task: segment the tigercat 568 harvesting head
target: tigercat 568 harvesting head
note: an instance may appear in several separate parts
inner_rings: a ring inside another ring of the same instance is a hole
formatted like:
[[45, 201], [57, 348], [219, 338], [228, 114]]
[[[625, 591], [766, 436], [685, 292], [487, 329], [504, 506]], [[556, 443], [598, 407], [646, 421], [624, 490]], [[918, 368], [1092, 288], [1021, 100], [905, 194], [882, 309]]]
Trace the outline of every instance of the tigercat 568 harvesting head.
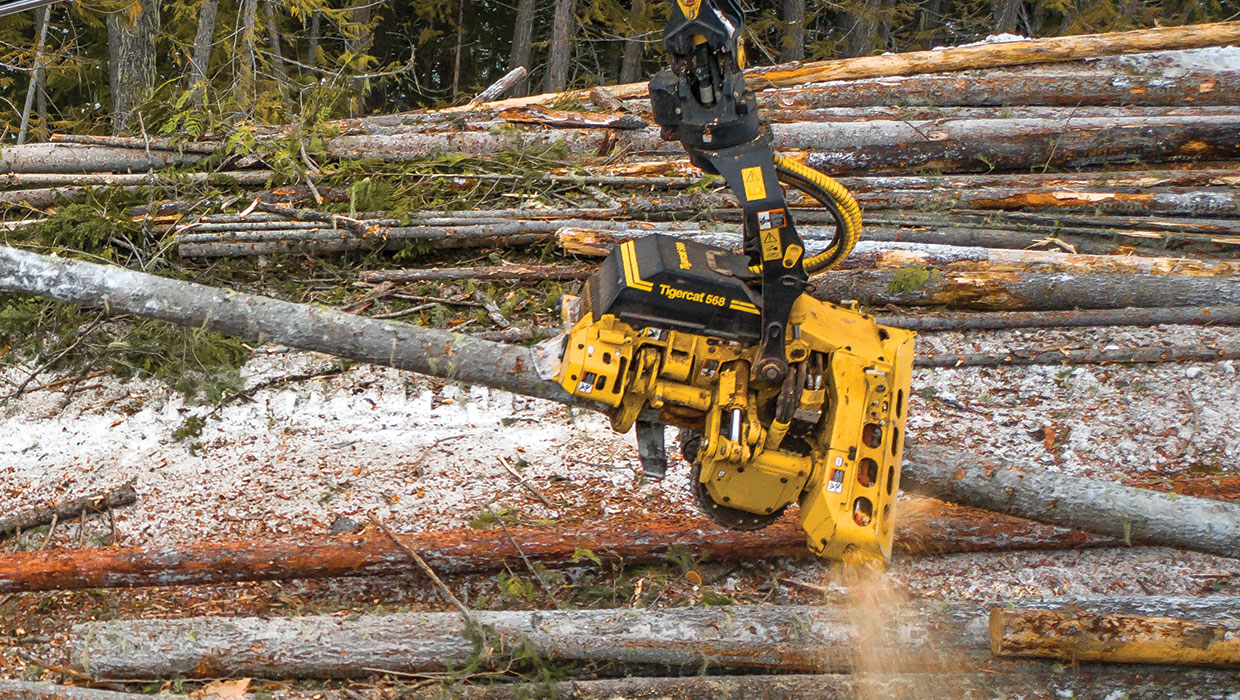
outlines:
[[[680, 141], [697, 167], [722, 176], [743, 209], [743, 254], [654, 234], [615, 247], [579, 297], [564, 305], [568, 332], [562, 336], [557, 380], [569, 393], [610, 406], [613, 429], [623, 433], [635, 427], [642, 465], [648, 475], [661, 479], [666, 469], [665, 426], [679, 426], [683, 455], [692, 465], [695, 496], [703, 512], [722, 526], [753, 530], [769, 524], [796, 501], [810, 549], [831, 560], [888, 562], [893, 534], [892, 509], [898, 488], [915, 334], [881, 325], [858, 310], [820, 301], [807, 294], [810, 275], [828, 270], [849, 255], [861, 232], [861, 212], [854, 198], [833, 179], [803, 164], [776, 156], [744, 78], [743, 13], [735, 0], [674, 0], [663, 38], [672, 66], [650, 80], [651, 107], [665, 139]], [[809, 254], [788, 210], [781, 182], [800, 190], [819, 202], [835, 219], [835, 236], [824, 250]]]

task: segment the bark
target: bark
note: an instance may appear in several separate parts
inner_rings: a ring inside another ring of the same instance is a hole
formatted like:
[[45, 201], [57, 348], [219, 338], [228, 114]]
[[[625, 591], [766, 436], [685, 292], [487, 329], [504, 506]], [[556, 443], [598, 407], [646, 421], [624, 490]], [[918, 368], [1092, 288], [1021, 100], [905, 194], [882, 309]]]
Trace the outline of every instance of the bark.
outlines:
[[1240, 621], [1236, 616], [1236, 599], [1169, 597], [1158, 597], [1060, 603], [990, 609], [989, 628], [992, 651], [997, 656], [1059, 659], [1072, 662], [1103, 662], [1235, 667], [1240, 666]]
[[[535, 0], [518, 0], [517, 13], [515, 20], [513, 42], [508, 65], [509, 69], [524, 67], [528, 71], [532, 69], [531, 57], [534, 20], [536, 5]], [[528, 94], [529, 84], [528, 78], [523, 78], [512, 90], [513, 94], [520, 97]]]
[[[886, 121], [850, 123], [804, 123], [771, 125], [776, 147], [789, 151], [808, 150], [808, 164], [830, 174], [900, 172], [919, 167], [950, 171], [1026, 170], [1051, 166], [1081, 168], [1138, 160], [1154, 162], [1240, 156], [1240, 116], [1215, 115], [1190, 118], [1172, 117], [1084, 118], [1066, 123], [1052, 119], [989, 119], [939, 123]], [[679, 144], [662, 142], [656, 128], [619, 132], [600, 129], [543, 129], [501, 134], [482, 132], [425, 133], [420, 130], [370, 135], [345, 135], [332, 140], [327, 147], [328, 156], [338, 159], [371, 158], [397, 162], [450, 153], [493, 154], [503, 150], [562, 148], [573, 158], [595, 158], [603, 146], [614, 141], [615, 148], [631, 153], [678, 153]]]
[[457, 0], [458, 4], [458, 13], [456, 21], [456, 42], [454, 55], [452, 81], [450, 94], [454, 100], [459, 93], [461, 57], [464, 45], [464, 19], [467, 0]]
[[42, 143], [5, 148], [0, 156], [0, 174], [19, 173], [57, 173], [144, 172], [199, 160], [198, 156], [191, 154], [180, 154], [164, 151], [153, 151], [149, 154], [137, 149]]
[[1112, 274], [1229, 277], [1240, 275], [1240, 263], [1227, 261], [1208, 261], [1186, 258], [1072, 254], [1056, 251], [1010, 250], [972, 247], [861, 241], [842, 265], [847, 269], [899, 269], [915, 266], [940, 269], [944, 272], [1062, 272], [1076, 274]]
[[526, 265], [510, 264], [505, 266], [385, 270], [369, 271], [361, 273], [361, 280], [367, 282], [410, 282], [464, 280], [510, 281], [517, 282], [538, 282], [546, 280], [579, 280], [587, 278], [595, 272], [598, 267], [591, 265]]
[[529, 75], [526, 66], [516, 66], [498, 80], [469, 101], [469, 105], [473, 106], [497, 99], [521, 82]]
[[53, 522], [64, 522], [81, 517], [88, 513], [102, 513], [114, 508], [127, 506], [136, 502], [137, 496], [133, 485], [127, 485], [103, 493], [84, 497], [21, 513], [0, 519], [0, 539], [20, 531], [51, 524]]
[[189, 142], [166, 138], [102, 136], [83, 134], [54, 134], [50, 140], [57, 143], [76, 144], [140, 150], [169, 151], [205, 155], [214, 154], [223, 147], [219, 141], [195, 141]]
[[995, 0], [993, 5], [994, 21], [994, 32], [998, 34], [1011, 33], [1015, 32], [1022, 7], [1022, 0]]
[[1083, 349], [1036, 349], [1018, 348], [999, 353], [981, 353], [922, 355], [916, 356], [915, 367], [953, 368], [974, 366], [1090, 364], [1128, 364], [1174, 362], [1204, 362], [1240, 359], [1240, 345], [1229, 344], [1216, 346], [1164, 346], [1112, 349], [1095, 347]]
[[855, 300], [869, 306], [945, 306], [982, 310], [1051, 310], [1222, 305], [1240, 303], [1240, 280], [1233, 278], [1209, 278], [1182, 276], [1087, 273], [1081, 274], [1047, 273], [962, 273], [914, 268], [897, 271], [846, 270], [826, 273], [813, 278], [814, 296], [827, 301]]
[[625, 41], [619, 78], [622, 83], [637, 81], [642, 77], [642, 65], [644, 54], [643, 34], [640, 29], [647, 24], [647, 13], [645, 0], [631, 0], [628, 28], [629, 36]]
[[1240, 558], [1240, 506], [1231, 504], [1128, 487], [1102, 481], [1049, 472], [1018, 470], [996, 459], [967, 454], [950, 448], [920, 445], [906, 451], [902, 471], [901, 488], [908, 492], [931, 496], [955, 503], [1121, 539], [1135, 544], [1157, 542], [1169, 546]]
[[[73, 627], [72, 665], [100, 678], [257, 676], [273, 678], [331, 678], [364, 675], [371, 671], [413, 673], [459, 668], [474, 656], [474, 643], [467, 634], [459, 612], [340, 617], [312, 616], [287, 619], [229, 618], [222, 617], [89, 623]], [[544, 656], [556, 659], [629, 664], [654, 664], [675, 669], [733, 668], [759, 670], [845, 672], [853, 668], [855, 655], [851, 647], [862, 633], [855, 617], [842, 607], [736, 605], [690, 609], [623, 609], [548, 611], [472, 611], [472, 617], [505, 638], [523, 638]], [[984, 609], [978, 604], [962, 603], [927, 609], [902, 608], [899, 622], [890, 626], [890, 653], [909, 671], [1001, 669], [1028, 665], [992, 659], [987, 646]], [[918, 647], [933, 636], [944, 649], [933, 658]], [[504, 666], [503, 654], [479, 660], [485, 667]]]
[[1240, 88], [1240, 76], [1230, 72], [1167, 74], [1155, 71], [1132, 73], [1098, 70], [1086, 64], [1073, 64], [1071, 73], [1000, 68], [927, 74], [904, 77], [838, 81], [822, 85], [790, 88], [759, 93], [760, 109], [788, 109], [848, 108], [891, 105], [1015, 107], [1045, 105], [1076, 107], [1127, 105], [1152, 106], [1208, 105], [1233, 106], [1236, 90]]
[[[805, 59], [805, 35], [806, 13], [805, 0], [783, 0], [782, 8], [784, 25], [779, 60], [783, 62], [799, 61]], [[627, 80], [622, 76], [621, 81]]]
[[868, 211], [891, 209], [916, 210], [1085, 210], [1103, 214], [1146, 214], [1184, 216], [1240, 217], [1240, 195], [1234, 192], [1201, 190], [1184, 192], [1162, 189], [1123, 188], [1131, 191], [1066, 189], [1057, 190], [1035, 186], [1015, 189], [995, 188], [969, 190], [893, 190], [855, 193], [856, 200]]
[[[935, 51], [926, 51], [815, 62], [791, 69], [781, 66], [748, 71], [751, 85], [776, 87], [797, 86], [815, 82], [916, 75], [977, 68], [1056, 63], [1098, 57], [1226, 45], [1240, 40], [1240, 21], [1178, 27], [1063, 37], [961, 47]], [[566, 98], [580, 98], [575, 94], [550, 93], [495, 103], [496, 108], [548, 103]], [[638, 82], [607, 87], [619, 98], [635, 98], [647, 96], [647, 83]]]
[[275, 0], [264, 0], [264, 11], [269, 44], [271, 48], [272, 58], [271, 65], [275, 72], [278, 85], [282, 98], [287, 106], [291, 109], [292, 105], [288, 97], [288, 90], [291, 84], [284, 60], [280, 43], [280, 35], [275, 8]]
[[537, 360], [532, 349], [480, 341], [457, 334], [359, 317], [345, 313], [157, 277], [116, 267], [48, 257], [7, 248], [0, 248], [0, 290], [36, 295], [85, 306], [105, 308], [116, 314], [130, 313], [238, 337], [255, 342], [273, 342], [461, 381], [569, 403], [575, 403], [559, 386], [540, 378], [535, 370]]
[[[24, 104], [20, 118], [19, 131], [16, 140], [17, 145], [25, 144], [30, 122], [30, 115], [38, 94], [43, 91], [44, 73], [43, 57], [51, 10], [50, 5], [43, 9], [35, 23], [37, 38], [34, 61], [34, 69], [31, 75]], [[43, 124], [41, 120], [41, 129]]]
[[53, 684], [0, 679], [0, 700], [149, 700], [152, 695], [110, 691]]
[[193, 107], [201, 107], [205, 99], [207, 80], [206, 76], [214, 46], [214, 36], [219, 0], [203, 0], [199, 13], [196, 33], [192, 50], [188, 80], [188, 88], [191, 92], [189, 104]]
[[880, 323], [919, 332], [1035, 328], [1126, 326], [1145, 327], [1160, 325], [1208, 325], [1227, 326], [1240, 325], [1240, 306], [1216, 306], [1210, 307], [1153, 308], [1018, 312], [996, 312], [881, 315], [876, 318]]
[[576, 0], [555, 0], [555, 5], [545, 87], [548, 92], [557, 92], [563, 90], [569, 82], [573, 45], [576, 32], [576, 22], [574, 14], [576, 9]]
[[134, 0], [130, 9], [107, 15], [109, 62], [109, 83], [111, 99], [111, 124], [114, 132], [123, 132], [129, 129], [136, 109], [149, 95], [154, 88], [156, 73], [156, 41], [160, 27], [160, 10], [158, 0]]
[[[821, 122], [856, 122], [890, 120], [905, 121], [937, 121], [983, 119], [1059, 119], [1065, 121], [1080, 118], [1111, 118], [1177, 116], [1187, 117], [1233, 115], [1238, 111], [1236, 106], [1114, 106], [1007, 106], [997, 110], [992, 107], [960, 106], [924, 106], [892, 105], [853, 107], [798, 108], [796, 98], [789, 98], [790, 107], [776, 102], [762, 109], [762, 116], [765, 121], [774, 123]], [[651, 114], [647, 107], [640, 113]]]
[[256, 33], [257, 5], [258, 0], [241, 0], [238, 33], [236, 80], [234, 88], [235, 99], [239, 108], [243, 114], [250, 115], [253, 111], [257, 97], [257, 54], [255, 46], [257, 39]]

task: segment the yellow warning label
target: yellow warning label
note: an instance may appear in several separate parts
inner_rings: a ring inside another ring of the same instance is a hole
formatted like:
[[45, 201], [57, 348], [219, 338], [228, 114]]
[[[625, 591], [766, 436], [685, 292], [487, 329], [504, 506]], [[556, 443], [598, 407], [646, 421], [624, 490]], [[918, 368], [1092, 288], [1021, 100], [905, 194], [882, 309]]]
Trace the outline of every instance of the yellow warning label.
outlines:
[[760, 232], [763, 261], [782, 259], [780, 229], [771, 229]]
[[764, 178], [761, 166], [755, 166], [753, 167], [745, 168], [741, 170], [746, 201], [758, 201], [766, 198], [766, 192]]

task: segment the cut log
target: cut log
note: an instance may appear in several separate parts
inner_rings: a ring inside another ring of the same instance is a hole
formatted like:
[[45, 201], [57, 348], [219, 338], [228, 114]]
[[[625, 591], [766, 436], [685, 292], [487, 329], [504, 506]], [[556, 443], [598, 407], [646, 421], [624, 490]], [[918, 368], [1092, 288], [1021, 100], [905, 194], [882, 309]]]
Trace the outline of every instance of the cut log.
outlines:
[[[949, 121], [774, 124], [771, 128], [778, 149], [809, 152], [808, 164], [829, 174], [895, 172], [904, 173], [919, 167], [949, 172], [1058, 167], [1084, 168], [1114, 163], [1230, 158], [1240, 154], [1240, 116], [1205, 116], [1193, 118], [1155, 117], [1075, 119], [1068, 122], [1052, 119], [1000, 119]], [[541, 129], [507, 133], [461, 132], [434, 134], [420, 132], [340, 136], [327, 144], [327, 155], [338, 160], [369, 158], [398, 162], [449, 153], [492, 154], [506, 150], [562, 148], [570, 157], [590, 159], [615, 147], [630, 153], [681, 153], [679, 144], [662, 141], [656, 128], [620, 132], [604, 129]]]
[[649, 127], [649, 123], [641, 117], [625, 112], [600, 113], [594, 112], [570, 112], [534, 106], [522, 108], [511, 108], [500, 111], [496, 116], [511, 123], [534, 124], [556, 127], [583, 128], [641, 129]]
[[[157, 277], [127, 269], [51, 257], [0, 247], [0, 290], [38, 296], [232, 335], [255, 342], [271, 342], [571, 404], [579, 403], [556, 384], [541, 377], [538, 351], [488, 342], [440, 331], [361, 317], [331, 310]], [[902, 487], [909, 492], [1093, 533], [1231, 556], [1240, 554], [1240, 507], [1188, 497], [1175, 497], [1061, 474], [1030, 472], [975, 455], [937, 448], [913, 446], [906, 450]], [[1154, 281], [1174, 278], [1149, 277]]]
[[1235, 94], [1240, 94], [1240, 76], [1233, 72], [1187, 72], [1176, 75], [1161, 71], [1124, 72], [1092, 69], [1085, 62], [1063, 67], [1068, 70], [1051, 72], [998, 68], [886, 78], [837, 81], [823, 85], [811, 85], [757, 93], [761, 110], [786, 108], [805, 109], [898, 105], [1003, 107], [1028, 105], [1097, 106], [1126, 105], [1235, 105]]
[[164, 278], [110, 266], [56, 258], [0, 247], [0, 290], [38, 295], [83, 306], [107, 308], [113, 314], [128, 313], [234, 336], [261, 343], [274, 342], [344, 357], [568, 403], [577, 403], [556, 384], [542, 379], [536, 372], [537, 361], [532, 349], [482, 341], [458, 334], [366, 318], [319, 307], [288, 302]]
[[499, 99], [505, 93], [525, 78], [528, 73], [527, 67], [519, 65], [511, 70], [494, 83], [489, 86], [469, 101], [466, 107], [473, 108], [484, 103]]
[[141, 173], [120, 174], [102, 173], [14, 173], [0, 175], [0, 187], [10, 187], [75, 186], [82, 187], [99, 186], [148, 185], [152, 184], [165, 186], [203, 183], [252, 187], [265, 185], [274, 178], [275, 172], [268, 170], [228, 171], [208, 173], [182, 173], [174, 175]]
[[67, 143], [147, 150], [146, 149], [201, 154], [213, 154], [223, 146], [220, 142], [208, 141], [178, 141], [167, 138], [152, 138], [90, 135], [86, 134], [51, 134], [50, 141], [58, 143]]
[[1240, 344], [1227, 344], [1215, 346], [1161, 346], [1130, 348], [1112, 348], [1108, 347], [1036, 349], [1023, 348], [994, 353], [964, 353], [922, 354], [915, 357], [915, 366], [926, 368], [952, 368], [986, 366], [1021, 365], [1119, 364], [1131, 364], [1173, 362], [1208, 362], [1240, 359]]
[[946, 501], [1112, 537], [1133, 543], [1157, 543], [1230, 557], [1240, 557], [1240, 505], [1172, 495], [1057, 473], [1016, 469], [998, 460], [939, 446], [922, 445], [906, 450], [900, 486], [905, 491], [936, 497]]
[[1227, 191], [1171, 191], [1163, 189], [1135, 188], [1128, 192], [1103, 190], [1052, 189], [1036, 187], [1007, 189], [991, 188], [968, 190], [894, 190], [856, 193], [856, 199], [867, 210], [899, 209], [920, 210], [941, 210], [960, 209], [1013, 211], [1022, 210], [1086, 210], [1100, 214], [1140, 214], [1215, 217], [1240, 217], [1240, 195]]
[[[417, 673], [460, 667], [475, 656], [475, 643], [465, 631], [461, 615], [455, 612], [342, 617], [314, 616], [279, 619], [211, 617], [86, 623], [73, 627], [71, 665], [98, 678], [208, 677], [323, 678], [354, 677], [376, 672]], [[547, 658], [605, 663], [650, 664], [698, 672], [707, 667], [791, 671], [846, 672], [855, 665], [859, 621], [843, 607], [735, 605], [689, 609], [611, 609], [519, 612], [474, 610], [471, 617], [507, 638], [522, 638]], [[890, 654], [910, 671], [1006, 668], [1014, 664], [991, 657], [986, 637], [985, 609], [978, 604], [962, 603], [921, 609], [903, 609], [889, 631]], [[487, 668], [506, 663], [501, 653], [478, 659]], [[933, 655], [925, 652], [931, 639], [939, 647]]]
[[[746, 71], [754, 86], [797, 86], [813, 82], [911, 75], [978, 68], [1062, 62], [1095, 57], [1226, 45], [1240, 40], [1240, 22], [1225, 22], [1190, 26], [977, 45], [938, 50], [814, 62], [792, 68], [777, 66]], [[586, 90], [566, 93], [550, 93], [489, 103], [486, 107], [497, 109], [550, 103], [563, 100], [584, 101], [589, 98]], [[647, 83], [640, 82], [606, 87], [614, 96], [627, 99], [647, 96]]]
[[[1080, 118], [1104, 118], [1231, 115], [1240, 111], [1240, 107], [1234, 104], [1205, 106], [1117, 106], [1113, 104], [1102, 106], [1006, 106], [998, 110], [991, 107], [959, 106], [926, 106], [889, 103], [881, 106], [802, 108], [780, 106], [776, 103], [761, 111], [762, 118], [769, 123], [895, 121], [934, 121], [992, 119], [1058, 119], [1065, 122]], [[788, 98], [795, 103], [798, 99], [789, 92]]]
[[538, 282], [550, 280], [579, 280], [587, 278], [598, 269], [594, 265], [531, 265], [509, 264], [500, 266], [416, 269], [381, 270], [362, 272], [359, 277], [364, 282], [374, 283], [381, 282], [405, 282], [476, 280], [522, 282]]
[[881, 315], [876, 317], [879, 323], [921, 332], [936, 331], [989, 330], [1028, 328], [1132, 326], [1143, 327], [1161, 325], [1214, 325], [1225, 326], [1240, 325], [1240, 306], [1216, 306], [1211, 307], [1155, 308], [1083, 310], [1026, 312], [994, 312]]
[[202, 157], [194, 154], [180, 154], [167, 151], [155, 151], [150, 154], [141, 149], [65, 144], [40, 143], [6, 147], [0, 157], [0, 173], [56, 173], [143, 172], [165, 168], [174, 165], [196, 162]]
[[65, 522], [81, 517], [85, 514], [104, 513], [111, 509], [131, 505], [137, 501], [136, 491], [131, 483], [105, 492], [54, 504], [48, 507], [38, 508], [0, 519], [0, 539], [12, 535], [21, 530], [27, 530], [56, 522]]
[[1154, 597], [1020, 606], [991, 608], [989, 627], [992, 652], [998, 656], [1060, 659], [1072, 662], [1105, 662], [1240, 667], [1240, 620], [1237, 616], [1238, 602], [1234, 599], [1174, 597]]
[[827, 301], [856, 300], [865, 305], [940, 306], [986, 310], [1049, 310], [1222, 305], [1240, 303], [1240, 279], [1157, 275], [1016, 273], [1012, 272], [980, 273], [941, 271], [915, 267], [896, 271], [841, 270], [813, 277], [813, 296]]
[[913, 244], [900, 242], [868, 243], [862, 241], [841, 267], [867, 269], [897, 269], [915, 266], [940, 269], [945, 272], [977, 272], [998, 273], [1008, 271], [1062, 272], [1076, 274], [1108, 273], [1113, 274], [1227, 277], [1240, 275], [1240, 263], [1183, 258], [1072, 254], [1056, 251], [1010, 250], [971, 247]]

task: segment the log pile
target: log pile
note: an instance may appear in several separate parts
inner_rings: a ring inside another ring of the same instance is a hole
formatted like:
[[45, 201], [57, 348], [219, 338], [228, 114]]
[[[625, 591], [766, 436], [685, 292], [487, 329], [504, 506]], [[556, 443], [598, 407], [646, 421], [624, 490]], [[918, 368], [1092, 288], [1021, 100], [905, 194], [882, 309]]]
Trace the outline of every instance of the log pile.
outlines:
[[[777, 148], [839, 178], [861, 201], [869, 227], [844, 268], [814, 279], [813, 295], [882, 308], [881, 321], [925, 332], [1097, 326], [1240, 325], [1240, 72], [1202, 63], [1192, 49], [1240, 41], [1240, 23], [1004, 44], [754, 71]], [[64, 204], [102, 187], [149, 194], [149, 204], [128, 211], [147, 237], [195, 266], [220, 257], [373, 255], [353, 280], [366, 302], [419, 284], [577, 282], [620, 242], [659, 232], [738, 250], [736, 203], [720, 184], [690, 167], [678, 145], [661, 142], [639, 84], [574, 96], [601, 108], [564, 110], [565, 95], [473, 102], [466, 108], [339, 121], [304, 173], [275, 172], [258, 155], [228, 153], [223, 140], [197, 142], [72, 135], [0, 152], [0, 231], [55, 217]], [[675, 610], [468, 611], [383, 616], [137, 620], [92, 623], [74, 628], [69, 663], [77, 680], [192, 677], [351, 678], [381, 673], [436, 674], [460, 665], [503, 674], [514, 643], [539, 656], [619, 672], [775, 671], [780, 676], [604, 679], [560, 688], [576, 696], [851, 697], [858, 693], [916, 695], [929, 677], [947, 678], [962, 695], [1036, 695], [1053, 682], [1082, 693], [1124, 686], [1139, 692], [1237, 680], [1223, 670], [1127, 672], [1087, 665], [1070, 684], [1055, 678], [1057, 661], [1237, 666], [1235, 598], [1187, 601], [1152, 596], [1149, 600], [1024, 601], [1003, 607], [960, 602], [902, 607], [879, 632], [907, 654], [898, 674], [868, 679], [855, 657], [869, 631], [844, 607], [745, 606]], [[0, 596], [37, 591], [191, 585], [352, 576], [471, 574], [518, 568], [590, 566], [655, 563], [686, 545], [704, 562], [804, 557], [803, 534], [791, 518], [758, 533], [724, 531], [696, 520], [669, 518], [619, 524], [339, 537], [0, 554]], [[1240, 507], [1236, 480], [1189, 481], [1160, 494], [1132, 473], [1125, 484], [1080, 477], [946, 447], [910, 443], [902, 468], [908, 518], [897, 521], [896, 548], [906, 553], [1007, 551], [1033, 548], [1156, 545], [1240, 558]], [[6, 247], [0, 249], [0, 290], [143, 317], [589, 408], [540, 376], [541, 351], [388, 320]], [[1240, 360], [1240, 345], [1209, 346], [1018, 348], [1006, 353], [921, 354], [920, 368], [1037, 364]], [[356, 185], [402, 179], [449, 189], [554, 187], [554, 206], [487, 206], [472, 210], [355, 211]], [[793, 213], [812, 252], [834, 235], [830, 214], [793, 193]], [[119, 693], [0, 682], [0, 697], [126, 697]], [[513, 152], [537, 154], [548, 166], [533, 175], [487, 170], [483, 161]], [[483, 290], [470, 301], [510, 339], [530, 338], [540, 330], [513, 327]], [[52, 519], [134, 502], [130, 487], [101, 500], [67, 503]], [[547, 689], [514, 686], [458, 689], [464, 697], [519, 697]], [[446, 257], [468, 248], [462, 264], [395, 268], [408, 254]], [[525, 255], [521, 263], [479, 265], [478, 250]], [[375, 171], [364, 183], [331, 176], [341, 164]], [[259, 129], [260, 142], [301, 138], [295, 129]], [[184, 187], [209, 188], [209, 197], [176, 196]], [[446, 170], [434, 159], [460, 156], [464, 165]], [[36, 522], [0, 523], [0, 535]]]

